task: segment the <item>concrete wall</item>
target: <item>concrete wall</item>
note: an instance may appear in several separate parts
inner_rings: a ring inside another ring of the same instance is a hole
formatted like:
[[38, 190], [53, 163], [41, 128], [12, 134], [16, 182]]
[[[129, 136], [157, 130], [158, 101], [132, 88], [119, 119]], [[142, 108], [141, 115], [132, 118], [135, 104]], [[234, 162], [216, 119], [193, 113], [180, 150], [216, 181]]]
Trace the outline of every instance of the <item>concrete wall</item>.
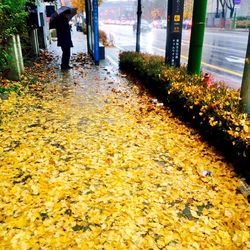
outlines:
[[250, 0], [241, 0], [240, 8], [237, 10], [237, 16], [250, 16]]
[[[241, 0], [241, 4], [240, 4], [238, 9], [236, 10], [237, 16], [250, 16], [250, 0]], [[207, 11], [209, 13], [216, 13], [216, 6], [217, 0], [208, 0]], [[226, 13], [227, 11], [227, 16], [229, 16], [229, 11], [227, 8]], [[219, 11], [221, 11], [221, 8], [219, 3]]]
[[207, 11], [208, 13], [212, 13], [216, 12], [216, 6], [217, 0], [208, 0], [207, 7]]

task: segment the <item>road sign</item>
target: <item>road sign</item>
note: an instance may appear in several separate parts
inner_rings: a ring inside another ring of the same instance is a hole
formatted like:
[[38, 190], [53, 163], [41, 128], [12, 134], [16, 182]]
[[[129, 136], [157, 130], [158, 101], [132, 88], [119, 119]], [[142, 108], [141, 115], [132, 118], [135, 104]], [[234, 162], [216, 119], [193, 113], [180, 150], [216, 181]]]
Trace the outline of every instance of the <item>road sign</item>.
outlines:
[[241, 0], [234, 0], [234, 4], [237, 5], [239, 5], [241, 2]]
[[176, 22], [180, 22], [180, 15], [175, 15], [174, 18], [175, 23]]
[[165, 57], [165, 61], [167, 65], [178, 67], [180, 66], [181, 44], [182, 30], [183, 14], [184, 4], [184, 0], [169, 0], [168, 3], [168, 15], [167, 34], [166, 53]]

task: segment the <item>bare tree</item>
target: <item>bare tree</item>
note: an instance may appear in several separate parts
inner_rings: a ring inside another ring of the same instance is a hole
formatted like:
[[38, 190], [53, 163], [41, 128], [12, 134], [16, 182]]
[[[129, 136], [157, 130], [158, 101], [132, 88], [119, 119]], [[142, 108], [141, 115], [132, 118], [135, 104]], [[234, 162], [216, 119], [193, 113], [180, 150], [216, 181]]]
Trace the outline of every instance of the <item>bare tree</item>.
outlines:
[[225, 15], [226, 1], [228, 0], [219, 0], [222, 8], [222, 18], [225, 19]]
[[220, 3], [222, 10], [221, 16], [220, 25], [221, 28], [225, 28], [225, 24], [226, 10], [226, 0], [219, 0], [220, 2]]
[[217, 0], [216, 5], [216, 12], [215, 17], [218, 18], [219, 16], [219, 0]]
[[232, 18], [235, 10], [235, 4], [234, 0], [225, 0], [225, 3], [227, 7], [230, 11], [230, 18]]
[[167, 6], [166, 1], [158, 0], [144, 0], [143, 3], [143, 12], [142, 14], [143, 18], [150, 20], [152, 18], [158, 17], [159, 18], [166, 18], [166, 10]]

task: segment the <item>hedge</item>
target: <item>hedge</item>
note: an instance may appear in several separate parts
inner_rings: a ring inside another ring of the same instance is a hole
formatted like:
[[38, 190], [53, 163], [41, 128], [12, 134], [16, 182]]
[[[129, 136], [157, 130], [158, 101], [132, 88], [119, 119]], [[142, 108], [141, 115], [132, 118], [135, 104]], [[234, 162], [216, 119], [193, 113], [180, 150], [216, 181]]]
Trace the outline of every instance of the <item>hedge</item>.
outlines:
[[213, 86], [208, 86], [204, 80], [204, 76], [190, 75], [188, 74], [185, 67], [177, 68], [165, 66], [163, 57], [133, 52], [124, 52], [120, 54], [119, 68], [128, 74], [139, 81], [151, 90], [166, 103], [171, 107], [173, 111], [179, 114], [182, 118], [192, 122], [192, 124], [199, 128], [203, 135], [210, 140], [234, 163], [238, 170], [249, 178], [250, 176], [250, 123], [247, 114], [241, 112], [240, 107], [240, 94], [239, 90], [230, 89], [220, 82], [213, 83]]
[[24, 33], [27, 32], [27, 24], [26, 20], [28, 14], [25, 9], [27, 1], [28, 2], [34, 2], [34, 0], [0, 0], [0, 73], [3, 72], [2, 75], [4, 75], [4, 70], [8, 69], [7, 65], [11, 58], [8, 47], [8, 39], [13, 35], [17, 34], [21, 35], [21, 39]]
[[239, 20], [237, 21], [236, 22], [236, 27], [239, 28], [247, 28], [245, 29], [250, 28], [250, 20]]

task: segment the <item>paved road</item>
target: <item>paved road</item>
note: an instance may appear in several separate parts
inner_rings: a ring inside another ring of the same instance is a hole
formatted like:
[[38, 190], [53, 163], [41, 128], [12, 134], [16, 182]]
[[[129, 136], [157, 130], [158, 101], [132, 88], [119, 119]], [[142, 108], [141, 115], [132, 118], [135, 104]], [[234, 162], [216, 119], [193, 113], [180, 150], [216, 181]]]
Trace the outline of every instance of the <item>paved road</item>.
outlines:
[[[222, 31], [207, 29], [205, 36], [202, 62], [202, 69], [206, 72], [211, 72], [216, 80], [224, 80], [228, 86], [235, 88], [240, 88], [244, 65], [244, 60], [246, 51], [248, 32], [236, 32]], [[154, 29], [150, 32], [141, 34], [141, 51], [165, 56], [166, 36], [166, 30], [160, 29]], [[112, 33], [114, 36], [116, 46], [121, 50], [135, 50], [136, 38], [131, 26], [106, 25], [101, 28], [107, 31], [107, 33]], [[190, 30], [183, 30], [182, 49], [182, 63], [187, 63], [190, 37]], [[116, 55], [114, 55], [112, 60], [117, 60]]]

